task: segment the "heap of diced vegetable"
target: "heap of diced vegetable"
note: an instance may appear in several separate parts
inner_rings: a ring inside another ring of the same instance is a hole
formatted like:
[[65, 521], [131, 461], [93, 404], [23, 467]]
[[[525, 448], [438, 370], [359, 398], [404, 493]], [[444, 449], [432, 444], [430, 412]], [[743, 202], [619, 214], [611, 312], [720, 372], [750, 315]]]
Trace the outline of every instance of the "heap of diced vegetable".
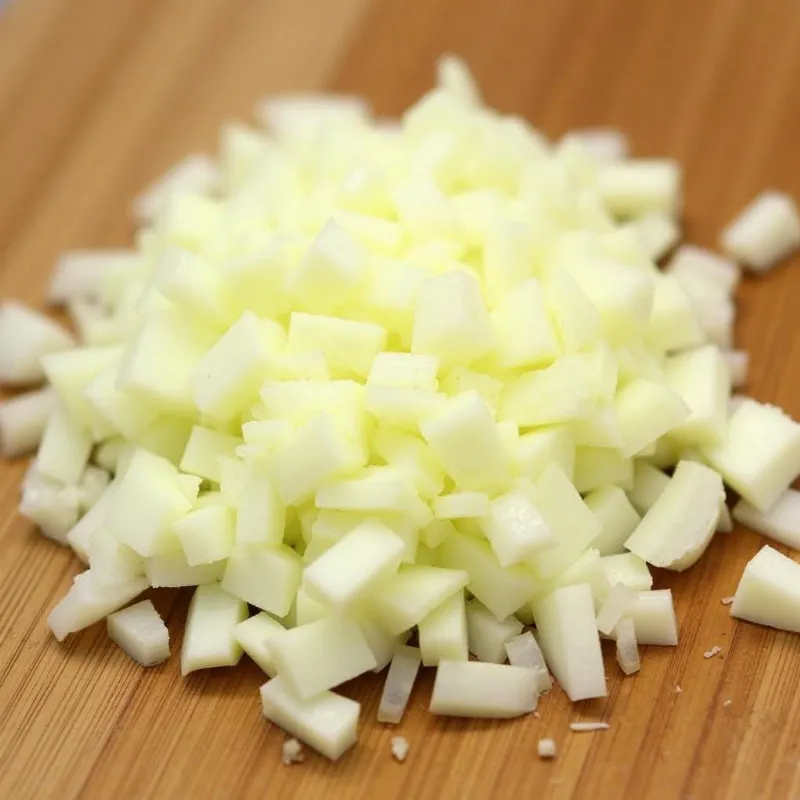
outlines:
[[[606, 695], [600, 636], [616, 640], [618, 664], [626, 674], [639, 670], [638, 645], [676, 645], [678, 632], [670, 590], [654, 590], [650, 566], [681, 571], [699, 560], [716, 531], [731, 529], [724, 484], [742, 497], [733, 516], [792, 547], [800, 544], [800, 502], [789, 486], [800, 471], [800, 427], [777, 408], [730, 394], [746, 378], [747, 354], [733, 349], [734, 293], [742, 264], [763, 272], [799, 244], [800, 223], [793, 203], [781, 193], [764, 193], [723, 235], [725, 257], [683, 244], [662, 271], [654, 265], [678, 243], [682, 176], [672, 160], [627, 158], [625, 138], [613, 131], [577, 132], [552, 145], [524, 121], [486, 109], [461, 62], [447, 57], [440, 62], [439, 85], [395, 123], [374, 122], [361, 99], [331, 96], [271, 98], [260, 107], [263, 128], [225, 127], [219, 160], [188, 158], [135, 203], [141, 227], [134, 250], [67, 254], [57, 265], [50, 299], [69, 308], [81, 345], [53, 321], [11, 302], [0, 310], [0, 380], [11, 386], [50, 384], [0, 405], [0, 442], [7, 457], [41, 445], [23, 485], [22, 513], [89, 565], [48, 618], [58, 640], [107, 617], [112, 639], [145, 666], [168, 658], [168, 631], [149, 600], [125, 607], [149, 587], [196, 586], [182, 642], [181, 671], [235, 665], [245, 651], [270, 677], [260, 691], [265, 716], [332, 759], [354, 744], [360, 705], [330, 690], [360, 674], [390, 667], [378, 719], [399, 722], [421, 665], [438, 668], [430, 710], [439, 714], [509, 717], [533, 711], [554, 677], [572, 701]], [[748, 565], [731, 609], [736, 616], [788, 629], [800, 630], [799, 565], [767, 547]]]

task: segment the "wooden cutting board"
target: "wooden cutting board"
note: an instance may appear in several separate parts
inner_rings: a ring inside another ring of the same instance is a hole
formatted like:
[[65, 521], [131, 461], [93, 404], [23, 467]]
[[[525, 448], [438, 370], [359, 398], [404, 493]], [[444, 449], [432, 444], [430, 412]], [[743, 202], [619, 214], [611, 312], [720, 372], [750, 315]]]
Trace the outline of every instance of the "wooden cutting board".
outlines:
[[[279, 89], [336, 89], [366, 93], [380, 114], [397, 114], [431, 84], [435, 56], [446, 49], [460, 53], [470, 62], [492, 105], [523, 115], [553, 137], [574, 126], [613, 125], [629, 132], [636, 155], [672, 155], [686, 166], [685, 222], [691, 240], [713, 247], [722, 226], [760, 189], [773, 186], [800, 195], [800, 4], [791, 0], [164, 0], [14, 0], [0, 18], [0, 295], [39, 303], [55, 257], [60, 250], [129, 244], [133, 233], [126, 210], [139, 188], [187, 152], [213, 148], [221, 121], [248, 116], [256, 98]], [[391, 730], [374, 723], [380, 678], [354, 682], [343, 691], [364, 704], [359, 745], [335, 766], [314, 755], [297, 767], [279, 763], [284, 735], [261, 719], [257, 690], [262, 677], [252, 664], [180, 678], [176, 656], [165, 666], [143, 671], [109, 644], [101, 625], [58, 645], [47, 632], [45, 615], [67, 588], [78, 566], [71, 554], [35, 534], [15, 513], [22, 462], [0, 468], [0, 798], [382, 798], [800, 798], [800, 637], [734, 622], [719, 600], [733, 592], [745, 563], [761, 545], [758, 536], [742, 531], [720, 536], [690, 574], [656, 578], [675, 592], [682, 633], [679, 647], [646, 650], [640, 675], [624, 679], [608, 657], [609, 698], [571, 706], [559, 691], [541, 701], [541, 717], [502, 723], [437, 719], [426, 712], [431, 676], [418, 685], [400, 731], [411, 743], [410, 759], [401, 765], [390, 758]], [[753, 355], [749, 392], [800, 417], [800, 269], [796, 260], [763, 280], [747, 280], [739, 293], [738, 343]], [[187, 597], [159, 591], [153, 599], [168, 621], [175, 652], [180, 647]], [[541, 737], [554, 737], [560, 754], [553, 762], [540, 762], [535, 747]], [[605, 733], [569, 733], [571, 720], [608, 720]], [[723, 652], [707, 661], [702, 654], [716, 644]]]

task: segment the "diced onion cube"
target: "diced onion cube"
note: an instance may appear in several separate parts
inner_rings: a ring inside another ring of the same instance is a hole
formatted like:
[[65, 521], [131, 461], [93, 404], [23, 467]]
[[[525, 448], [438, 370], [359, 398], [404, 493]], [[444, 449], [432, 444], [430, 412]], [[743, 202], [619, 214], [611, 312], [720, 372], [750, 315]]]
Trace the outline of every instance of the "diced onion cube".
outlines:
[[108, 636], [114, 641], [132, 658], [143, 666], [152, 666], [166, 660], [169, 656], [169, 634], [167, 628], [150, 600], [145, 600], [110, 615], [107, 620]]
[[730, 256], [744, 263], [746, 267], [758, 272], [764, 272], [800, 247], [800, 214], [794, 201], [787, 195], [777, 191], [765, 191], [753, 200], [730, 224], [723, 232], [721, 240], [723, 250]]
[[356, 743], [358, 717], [360, 713], [360, 703], [327, 691], [307, 699], [301, 699], [294, 694], [283, 677], [279, 676], [262, 685], [260, 692], [264, 716], [330, 759], [335, 761]]

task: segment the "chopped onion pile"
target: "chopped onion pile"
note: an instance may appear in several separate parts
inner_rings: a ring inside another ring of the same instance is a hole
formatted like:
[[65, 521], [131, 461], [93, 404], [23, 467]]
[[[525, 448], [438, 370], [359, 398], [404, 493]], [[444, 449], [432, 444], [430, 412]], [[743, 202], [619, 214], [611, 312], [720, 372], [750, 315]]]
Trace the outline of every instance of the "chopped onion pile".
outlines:
[[[361, 99], [325, 95], [270, 98], [259, 107], [263, 127], [224, 127], [219, 160], [193, 155], [143, 194], [134, 207], [141, 226], [134, 250], [70, 253], [58, 262], [49, 298], [68, 309], [82, 345], [44, 316], [11, 302], [0, 308], [0, 380], [10, 386], [50, 384], [0, 404], [0, 453], [13, 457], [40, 445], [24, 483], [21, 512], [89, 565], [48, 618], [58, 640], [107, 617], [110, 636], [139, 663], [152, 665], [168, 657], [168, 633], [149, 600], [124, 608], [150, 586], [196, 586], [183, 638], [181, 672], [236, 664], [245, 652], [270, 678], [260, 690], [264, 716], [333, 760], [355, 744], [360, 705], [330, 690], [361, 674], [390, 667], [377, 719], [400, 723], [421, 664], [438, 668], [430, 708], [436, 714], [501, 718], [529, 714], [555, 679], [573, 701], [607, 694], [600, 637], [614, 639], [623, 673], [639, 670], [638, 645], [676, 645], [678, 629], [670, 590], [654, 590], [650, 566], [682, 571], [700, 559], [717, 530], [730, 530], [724, 484], [741, 496], [733, 516], [786, 544], [800, 542], [800, 510], [790, 484], [800, 472], [800, 427], [777, 408], [730, 394], [747, 380], [748, 354], [733, 348], [734, 294], [742, 266], [763, 272], [800, 244], [800, 221], [793, 201], [775, 192], [763, 194], [723, 235], [724, 257], [684, 243], [662, 271], [654, 264], [680, 242], [681, 171], [673, 160], [629, 158], [626, 138], [614, 130], [575, 131], [553, 145], [518, 117], [503, 117], [484, 106], [470, 75], [457, 59], [443, 58], [437, 86], [393, 125], [375, 123]], [[767, 547], [748, 565], [731, 609], [734, 616], [790, 630], [800, 630], [799, 566]], [[301, 759], [300, 745], [292, 738], [283, 749], [286, 763]], [[538, 754], [553, 758], [555, 743], [543, 739]], [[605, 729], [606, 723], [575, 723], [573, 730]], [[402, 761], [408, 749], [398, 737], [392, 751]]]

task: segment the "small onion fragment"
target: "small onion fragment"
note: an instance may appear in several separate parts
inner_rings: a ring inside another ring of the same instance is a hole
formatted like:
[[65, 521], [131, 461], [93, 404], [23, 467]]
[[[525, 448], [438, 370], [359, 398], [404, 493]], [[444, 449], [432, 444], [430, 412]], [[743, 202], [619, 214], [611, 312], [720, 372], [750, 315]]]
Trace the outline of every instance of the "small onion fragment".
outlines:
[[640, 661], [634, 623], [630, 617], [624, 617], [618, 621], [615, 627], [616, 633], [616, 658], [619, 665], [623, 672], [628, 675], [638, 672], [640, 668]]

